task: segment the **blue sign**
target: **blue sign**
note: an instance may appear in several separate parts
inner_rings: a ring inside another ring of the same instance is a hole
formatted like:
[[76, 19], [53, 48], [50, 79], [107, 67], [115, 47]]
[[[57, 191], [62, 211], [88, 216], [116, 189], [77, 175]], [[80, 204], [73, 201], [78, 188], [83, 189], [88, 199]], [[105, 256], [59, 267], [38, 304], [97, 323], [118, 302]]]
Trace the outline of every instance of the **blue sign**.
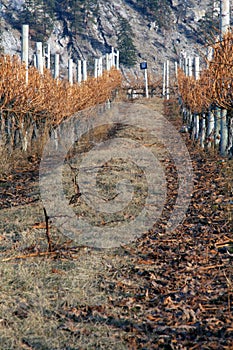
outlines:
[[147, 69], [147, 62], [141, 62], [140, 65], [140, 69]]

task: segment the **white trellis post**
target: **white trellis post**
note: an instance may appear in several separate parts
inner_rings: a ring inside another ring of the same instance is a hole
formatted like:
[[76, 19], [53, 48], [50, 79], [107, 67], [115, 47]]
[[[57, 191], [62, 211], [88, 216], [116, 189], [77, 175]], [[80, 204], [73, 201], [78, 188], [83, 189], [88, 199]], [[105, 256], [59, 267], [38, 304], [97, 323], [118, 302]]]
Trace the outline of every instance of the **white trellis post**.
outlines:
[[212, 46], [208, 46], [207, 49], [207, 54], [206, 52], [207, 58], [207, 69], [209, 66], [209, 62], [212, 61], [214, 52], [213, 53], [213, 48]]
[[188, 59], [185, 55], [184, 60], [184, 70], [185, 76], [188, 76]]
[[205, 139], [206, 131], [206, 123], [205, 116], [203, 113], [201, 121], [200, 140], [200, 144], [201, 148], [204, 148]]
[[102, 76], [103, 72], [103, 58], [102, 55], [99, 59], [98, 64], [98, 76]]
[[119, 66], [120, 56], [119, 50], [117, 50], [116, 53], [116, 69], [119, 70]]
[[87, 64], [86, 60], [82, 60], [84, 61], [82, 62], [83, 64], [83, 68], [82, 66], [83, 70], [83, 81], [86, 81], [87, 79]]
[[167, 60], [166, 63], [166, 99], [169, 100], [170, 98], [169, 82], [169, 60]]
[[43, 74], [43, 55], [42, 46], [42, 42], [36, 42], [36, 53], [37, 67], [38, 71], [42, 74]]
[[80, 60], [78, 60], [77, 69], [77, 79], [78, 83], [81, 83], [82, 79], [82, 61]]
[[21, 47], [21, 61], [25, 63], [26, 73], [25, 80], [27, 85], [28, 81], [28, 70], [29, 52], [29, 25], [26, 24], [22, 26], [22, 38]]
[[73, 85], [73, 61], [71, 57], [68, 61], [68, 80], [71, 85]]
[[200, 76], [200, 60], [199, 56], [195, 56], [194, 59], [194, 74], [195, 80], [198, 80]]
[[228, 0], [220, 0], [220, 40], [222, 40], [224, 33], [228, 32], [227, 31], [230, 27], [230, 1]]
[[189, 77], [192, 77], [193, 73], [192, 75], [192, 61], [193, 61], [191, 56], [190, 55], [187, 59], [187, 72]]
[[46, 68], [49, 69], [51, 68], [51, 55], [50, 57], [51, 53], [51, 48], [49, 42], [47, 45], [47, 49], [45, 53], [46, 63]]
[[210, 107], [208, 113], [208, 122], [207, 129], [208, 145], [207, 143], [208, 147], [209, 148], [213, 145], [214, 137], [214, 116], [211, 106]]
[[94, 63], [94, 77], [97, 78], [98, 76], [98, 58], [95, 58]]
[[220, 127], [221, 131], [220, 148], [220, 152], [222, 156], [224, 156], [226, 155], [227, 147], [228, 137], [227, 120], [227, 111], [226, 109], [222, 109], [221, 114], [221, 122]]
[[33, 63], [34, 67], [37, 67], [37, 59], [36, 54], [33, 54]]
[[198, 140], [199, 136], [199, 132], [200, 132], [199, 128], [200, 122], [199, 114], [195, 113], [194, 116], [194, 129], [195, 131], [194, 136], [195, 140]]
[[162, 94], [165, 99], [166, 87], [166, 62], [164, 62], [163, 67], [163, 81]]
[[[220, 0], [220, 40], [222, 40], [224, 35], [228, 30], [230, 27], [230, 1], [228, 0]], [[222, 156], [225, 156], [227, 152], [228, 135], [227, 122], [227, 110], [223, 109], [221, 113], [221, 123], [220, 130], [221, 134], [220, 147], [220, 152]]]
[[59, 73], [60, 75], [59, 70], [59, 62], [60, 58], [59, 54], [55, 54], [54, 59], [54, 79], [58, 79], [59, 77]]
[[183, 59], [182, 55], [180, 55], [179, 60], [179, 68], [182, 69], [183, 69]]
[[214, 128], [215, 132], [214, 133], [214, 141], [215, 147], [219, 147], [220, 140], [220, 136], [221, 120], [221, 108], [217, 107], [215, 107], [214, 116]]
[[178, 76], [178, 64], [176, 60], [174, 64], [175, 75], [176, 79]]
[[106, 70], [109, 71], [110, 69], [110, 60], [108, 52], [106, 55]]
[[148, 78], [147, 67], [144, 71], [145, 86], [145, 92], [146, 98], [149, 98], [148, 87]]
[[112, 68], [112, 64], [113, 60], [112, 57], [112, 53], [109, 53], [108, 57], [109, 59], [109, 68], [111, 69]]
[[[194, 136], [196, 140], [198, 140], [200, 136], [201, 138], [200, 131], [200, 117], [198, 113], [195, 113], [194, 116], [194, 124], [195, 134]], [[199, 56], [195, 56], [194, 59], [194, 76], [195, 80], [197, 80], [199, 79], [200, 71], [200, 63]]]
[[111, 56], [112, 62], [111, 63], [111, 67], [115, 67], [115, 51], [113, 46], [111, 49]]

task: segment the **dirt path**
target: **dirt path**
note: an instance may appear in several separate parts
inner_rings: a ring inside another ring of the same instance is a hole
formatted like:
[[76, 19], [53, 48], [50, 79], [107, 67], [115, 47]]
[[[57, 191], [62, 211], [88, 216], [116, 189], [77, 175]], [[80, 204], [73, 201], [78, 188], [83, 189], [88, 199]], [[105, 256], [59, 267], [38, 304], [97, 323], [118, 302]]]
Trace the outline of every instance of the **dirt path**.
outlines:
[[[149, 233], [145, 233], [135, 242], [112, 249], [96, 249], [88, 247], [79, 247], [55, 228], [51, 227], [50, 231], [53, 243], [53, 253], [43, 256], [47, 249], [43, 211], [38, 184], [38, 175], [37, 171], [14, 174], [5, 182], [2, 178], [1, 187], [0, 233], [1, 247], [0, 256], [1, 262], [0, 271], [1, 281], [0, 290], [2, 298], [0, 305], [0, 349], [46, 349], [50, 350], [75, 349], [231, 349], [233, 345], [233, 279], [231, 243], [233, 239], [229, 183], [233, 179], [230, 170], [232, 163], [224, 162], [215, 155], [206, 155], [196, 150], [185, 135], [194, 170], [194, 187], [192, 200], [183, 222], [172, 233], [165, 233], [166, 224], [174, 207], [178, 184], [177, 173], [174, 163], [164, 147], [143, 135], [141, 130], [122, 129], [117, 131], [117, 137], [129, 137], [142, 140], [144, 144], [151, 144], [151, 150], [156, 152], [166, 175], [168, 186], [166, 203], [159, 219]], [[67, 197], [71, 199], [75, 195], [71, 174], [67, 165], [64, 174], [64, 185]], [[180, 123], [175, 114], [175, 107], [171, 104], [170, 109], [166, 109], [167, 117], [179, 129]], [[162, 113], [164, 109], [161, 100], [153, 99], [146, 103], [148, 107]], [[101, 184], [108, 197], [114, 195], [114, 189], [104, 176]], [[78, 216], [86, 212], [85, 204], [81, 201], [78, 206], [73, 205]], [[113, 179], [117, 179], [119, 168], [124, 164], [117, 161], [113, 170]], [[125, 177], [133, 176], [135, 169], [126, 168]], [[147, 189], [142, 186], [141, 196], [135, 199], [140, 201]], [[135, 208], [131, 207], [125, 215], [133, 215]], [[141, 181], [136, 182], [134, 176], [134, 185], [139, 186], [146, 185]], [[98, 217], [97, 220], [106, 222], [106, 218]], [[14, 257], [27, 255], [26, 258], [17, 259]], [[87, 216], [92, 217], [90, 210]]]

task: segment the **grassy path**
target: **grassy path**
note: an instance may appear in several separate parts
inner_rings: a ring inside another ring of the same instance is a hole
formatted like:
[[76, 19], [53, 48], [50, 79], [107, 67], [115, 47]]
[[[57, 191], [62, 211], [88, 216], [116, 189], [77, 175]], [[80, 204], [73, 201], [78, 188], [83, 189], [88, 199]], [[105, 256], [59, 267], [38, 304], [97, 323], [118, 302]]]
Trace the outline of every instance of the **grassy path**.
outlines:
[[[195, 148], [184, 134], [192, 161], [194, 172], [194, 187], [192, 200], [184, 221], [174, 232], [165, 235], [165, 226], [173, 208], [177, 191], [177, 175], [173, 163], [165, 149], [159, 144], [152, 145], [165, 169], [168, 183], [168, 197], [161, 216], [149, 233], [144, 234], [134, 243], [117, 248], [101, 250], [77, 246], [52, 226], [53, 253], [49, 255], [32, 257], [47, 250], [43, 210], [39, 196], [37, 168], [29, 172], [14, 174], [6, 180], [1, 179], [0, 242], [0, 274], [1, 278], [0, 293], [0, 349], [46, 349], [50, 350], [111, 349], [233, 349], [233, 274], [232, 261], [233, 257], [232, 244], [233, 239], [231, 194], [230, 184], [232, 180], [232, 161], [226, 162], [214, 155], [207, 155]], [[167, 118], [179, 129], [180, 125], [174, 105], [166, 109]], [[148, 102], [140, 101], [157, 112], [164, 113], [162, 100], [154, 99]], [[118, 130], [118, 136], [130, 135], [143, 138], [144, 144], [150, 141], [138, 131]], [[68, 187], [67, 195], [72, 197], [73, 193]], [[26, 258], [16, 259], [15, 257], [25, 255]], [[78, 207], [77, 212], [86, 208]]]

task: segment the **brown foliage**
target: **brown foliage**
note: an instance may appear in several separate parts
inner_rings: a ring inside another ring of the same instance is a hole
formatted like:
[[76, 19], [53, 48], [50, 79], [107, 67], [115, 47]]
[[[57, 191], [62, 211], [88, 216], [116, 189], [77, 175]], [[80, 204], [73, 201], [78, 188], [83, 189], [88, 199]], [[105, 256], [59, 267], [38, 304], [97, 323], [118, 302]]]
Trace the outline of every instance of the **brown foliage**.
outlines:
[[179, 91], [185, 105], [190, 108], [192, 112], [199, 113], [206, 110], [211, 103], [227, 109], [232, 109], [233, 93], [232, 94], [233, 82], [233, 35], [232, 31], [228, 31], [224, 36], [222, 41], [217, 43], [213, 46], [214, 52], [213, 59], [208, 64], [208, 68], [202, 71], [200, 75], [200, 79], [196, 80], [192, 77], [186, 77], [184, 73], [179, 69], [178, 78]]
[[28, 82], [26, 85], [26, 73], [25, 66], [22, 65], [18, 57], [0, 56], [0, 108], [3, 116], [7, 112], [16, 116], [22, 120], [29, 114], [35, 119], [46, 117], [52, 125], [60, 123], [65, 118], [84, 108], [105, 102], [111, 96], [111, 92], [119, 86], [121, 82], [121, 77], [120, 72], [114, 69], [108, 72], [104, 72], [103, 76], [96, 79], [89, 77], [88, 80], [79, 84], [70, 85], [68, 81], [54, 80], [51, 74], [47, 69], [42, 76], [35, 67], [30, 67], [28, 73]]

